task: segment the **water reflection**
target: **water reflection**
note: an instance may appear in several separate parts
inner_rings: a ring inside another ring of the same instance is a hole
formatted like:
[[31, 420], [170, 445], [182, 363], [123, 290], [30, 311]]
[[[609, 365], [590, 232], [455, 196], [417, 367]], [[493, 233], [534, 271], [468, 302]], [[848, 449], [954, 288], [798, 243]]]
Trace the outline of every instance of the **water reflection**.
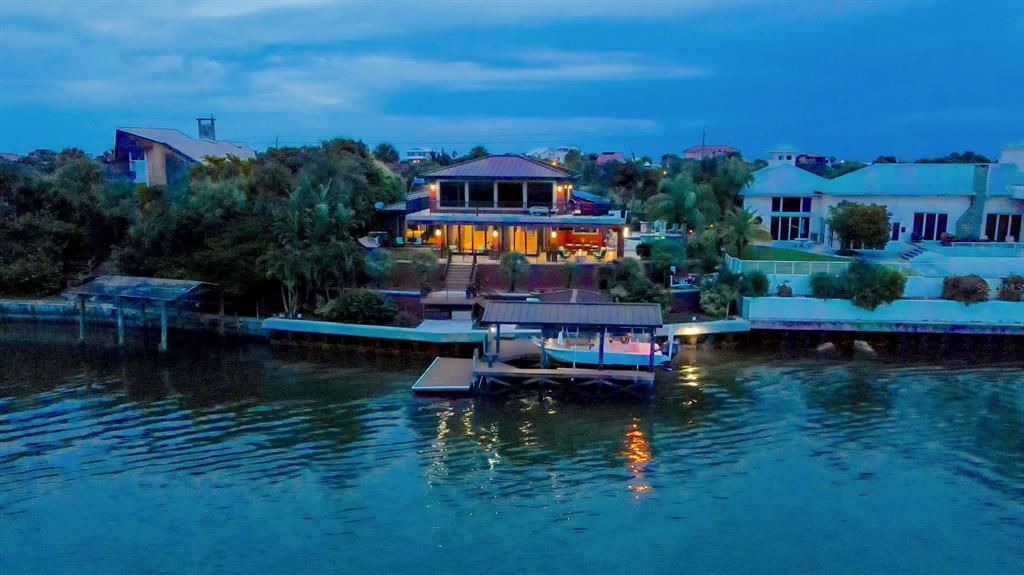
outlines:
[[628, 468], [634, 477], [627, 486], [629, 490], [635, 493], [638, 498], [641, 493], [650, 491], [653, 487], [645, 478], [647, 466], [652, 460], [651, 446], [647, 436], [641, 428], [639, 420], [634, 418], [627, 430], [625, 436], [623, 455], [626, 459]]

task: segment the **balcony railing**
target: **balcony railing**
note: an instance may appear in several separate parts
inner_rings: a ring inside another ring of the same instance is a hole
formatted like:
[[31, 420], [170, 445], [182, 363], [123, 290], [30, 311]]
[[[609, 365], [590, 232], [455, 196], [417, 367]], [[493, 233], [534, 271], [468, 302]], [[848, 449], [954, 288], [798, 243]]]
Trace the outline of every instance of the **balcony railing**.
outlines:
[[493, 202], [481, 203], [477, 204], [472, 202], [468, 205], [444, 205], [435, 200], [429, 203], [430, 212], [453, 213], [485, 214], [492, 213], [514, 213], [530, 215], [562, 216], [573, 215], [592, 216], [619, 215], [623, 213], [616, 210], [609, 210], [603, 213], [595, 213], [591, 207], [578, 204], [569, 204], [565, 202], [558, 202], [553, 205], [549, 202], [533, 204], [528, 204], [525, 208], [521, 202], [499, 202], [496, 206]]

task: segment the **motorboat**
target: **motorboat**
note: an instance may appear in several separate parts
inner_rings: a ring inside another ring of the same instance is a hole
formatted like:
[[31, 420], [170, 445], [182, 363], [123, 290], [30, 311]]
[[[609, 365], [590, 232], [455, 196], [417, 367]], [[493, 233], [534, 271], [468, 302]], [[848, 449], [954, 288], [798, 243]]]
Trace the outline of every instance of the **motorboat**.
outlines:
[[[569, 340], [561, 332], [557, 338], [544, 339], [537, 337], [532, 338], [533, 343], [544, 350], [549, 358], [561, 363], [576, 365], [592, 365], [640, 367], [648, 366], [650, 361], [650, 342], [637, 340], [628, 336], [620, 337], [604, 336], [603, 363], [600, 357], [601, 349], [600, 342], [601, 334], [589, 339], [579, 339]], [[654, 345], [654, 365], [660, 365], [671, 362], [671, 358], [665, 354], [659, 345]]]

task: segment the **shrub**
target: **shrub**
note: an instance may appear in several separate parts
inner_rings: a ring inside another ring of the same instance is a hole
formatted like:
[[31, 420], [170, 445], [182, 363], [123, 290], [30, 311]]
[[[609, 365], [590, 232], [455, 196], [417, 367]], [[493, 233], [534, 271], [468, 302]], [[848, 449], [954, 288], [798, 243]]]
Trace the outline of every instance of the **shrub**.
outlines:
[[580, 274], [580, 265], [570, 262], [564, 264], [561, 269], [562, 275], [566, 282], [566, 288], [572, 288]]
[[652, 249], [652, 245], [647, 243], [638, 243], [635, 249], [637, 255], [641, 258], [645, 260], [649, 259], [651, 257]]
[[703, 271], [709, 272], [712, 271], [721, 264], [720, 247], [720, 239], [718, 233], [713, 229], [707, 229], [689, 236], [686, 246], [687, 250], [687, 256], [692, 259], [698, 260]]
[[16, 259], [5, 265], [0, 265], [0, 294], [21, 296], [48, 295], [58, 293], [63, 285], [64, 277], [60, 263], [55, 259], [39, 253], [35, 253]]
[[348, 323], [382, 325], [389, 325], [393, 323], [398, 315], [397, 306], [388, 298], [372, 290], [355, 289], [343, 291], [339, 297], [328, 302], [316, 310], [317, 315], [327, 320]]
[[898, 271], [890, 268], [861, 261], [857, 261], [850, 265], [848, 269], [840, 277], [840, 282], [844, 283], [849, 293], [853, 304], [864, 309], [873, 310], [881, 305], [902, 298], [906, 282], [906, 277]]
[[998, 295], [999, 299], [1003, 301], [1018, 302], [1024, 301], [1024, 276], [1016, 274], [1012, 274], [1002, 279]]
[[952, 276], [946, 277], [943, 282], [943, 287], [942, 298], [950, 300], [958, 301], [967, 305], [974, 303], [983, 302], [989, 300], [989, 285], [984, 279], [977, 275], [973, 275]]
[[670, 304], [670, 298], [668, 292], [662, 289], [647, 278], [639, 261], [631, 258], [620, 259], [599, 266], [597, 270], [597, 277], [601, 289], [605, 290], [614, 301], [640, 303], [657, 303], [661, 305], [663, 310], [667, 310]]
[[677, 273], [682, 271], [686, 263], [686, 247], [684, 243], [678, 240], [660, 240], [651, 244], [650, 261], [650, 265], [654, 282], [663, 282], [667, 280], [673, 266], [676, 267]]
[[717, 289], [710, 289], [702, 292], [700, 298], [700, 307], [704, 314], [711, 317], [723, 317], [727, 314], [733, 300], [727, 296], [729, 295]]
[[822, 272], [811, 274], [809, 278], [812, 296], [816, 298], [827, 299], [848, 298], [849, 296], [841, 276]]
[[500, 264], [501, 271], [504, 278], [510, 282], [509, 292], [514, 292], [517, 280], [528, 273], [529, 269], [529, 261], [523, 254], [516, 252], [508, 252], [501, 257]]
[[370, 252], [364, 260], [364, 272], [373, 284], [379, 287], [386, 282], [390, 278], [393, 271], [394, 264], [390, 253], [382, 249], [377, 249]]
[[767, 276], [763, 271], [756, 270], [743, 275], [740, 282], [739, 291], [741, 295], [753, 297], [762, 297], [768, 294], [770, 284]]
[[776, 292], [777, 297], [793, 297], [793, 292], [792, 288], [787, 280], [783, 280], [777, 285]]
[[413, 269], [420, 281], [421, 292], [425, 293], [429, 292], [428, 279], [432, 277], [436, 273], [439, 266], [436, 256], [432, 253], [427, 251], [419, 251], [411, 256], [411, 265]]

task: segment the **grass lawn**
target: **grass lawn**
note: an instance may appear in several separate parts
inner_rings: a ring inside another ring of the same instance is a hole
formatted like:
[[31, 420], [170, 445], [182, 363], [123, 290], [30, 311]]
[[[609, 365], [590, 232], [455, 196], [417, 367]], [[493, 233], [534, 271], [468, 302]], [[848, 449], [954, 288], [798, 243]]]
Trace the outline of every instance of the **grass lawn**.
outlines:
[[824, 254], [814, 253], [800, 250], [767, 246], [751, 245], [744, 248], [741, 259], [745, 260], [780, 261], [849, 261], [840, 258]]

